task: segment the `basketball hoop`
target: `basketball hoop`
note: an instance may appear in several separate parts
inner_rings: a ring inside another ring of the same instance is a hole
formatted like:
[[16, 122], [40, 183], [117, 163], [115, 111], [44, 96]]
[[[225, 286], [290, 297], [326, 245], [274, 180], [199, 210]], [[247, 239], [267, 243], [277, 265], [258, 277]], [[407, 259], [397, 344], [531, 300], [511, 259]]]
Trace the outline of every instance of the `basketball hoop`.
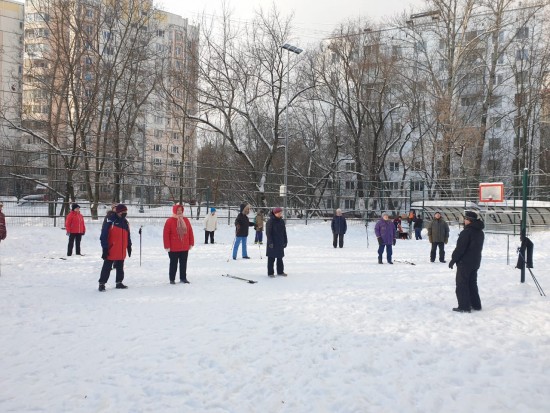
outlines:
[[497, 203], [504, 202], [504, 184], [501, 182], [497, 183], [479, 183], [479, 203], [487, 203], [492, 202]]

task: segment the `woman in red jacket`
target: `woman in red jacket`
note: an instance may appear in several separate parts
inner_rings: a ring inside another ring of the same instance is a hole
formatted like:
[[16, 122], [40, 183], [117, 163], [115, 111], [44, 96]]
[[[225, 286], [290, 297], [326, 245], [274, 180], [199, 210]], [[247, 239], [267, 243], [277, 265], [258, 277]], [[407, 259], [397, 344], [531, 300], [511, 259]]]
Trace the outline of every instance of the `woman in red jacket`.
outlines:
[[173, 206], [173, 213], [172, 217], [168, 218], [165, 224], [163, 234], [164, 247], [168, 254], [170, 259], [169, 272], [169, 276], [170, 284], [175, 284], [175, 278], [179, 261], [180, 273], [180, 283], [188, 283], [186, 271], [188, 254], [189, 250], [193, 248], [194, 244], [194, 237], [192, 228], [190, 222], [183, 214], [184, 209], [182, 205], [177, 204]]
[[83, 217], [80, 211], [80, 206], [76, 203], [71, 206], [72, 211], [68, 215], [66, 219], [65, 225], [67, 234], [69, 237], [68, 247], [67, 252], [67, 256], [72, 256], [73, 246], [76, 240], [76, 255], [82, 255], [80, 246], [82, 237], [85, 233], [86, 229]]

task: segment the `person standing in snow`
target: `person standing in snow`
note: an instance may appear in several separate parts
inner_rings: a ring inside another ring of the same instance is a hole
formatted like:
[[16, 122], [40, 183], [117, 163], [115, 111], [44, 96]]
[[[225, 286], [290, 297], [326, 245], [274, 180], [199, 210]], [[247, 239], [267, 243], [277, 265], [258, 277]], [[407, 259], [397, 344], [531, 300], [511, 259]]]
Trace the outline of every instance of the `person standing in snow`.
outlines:
[[464, 216], [464, 229], [459, 235], [455, 249], [452, 254], [452, 258], [448, 266], [452, 270], [455, 263], [457, 265], [456, 278], [456, 294], [458, 302], [458, 307], [452, 309], [453, 311], [470, 313], [472, 309], [478, 311], [482, 309], [477, 282], [477, 272], [480, 266], [484, 241], [484, 224], [476, 211], [465, 211]]
[[131, 258], [132, 246], [129, 224], [126, 218], [127, 214], [127, 207], [123, 204], [118, 204], [115, 209], [115, 214], [107, 218], [103, 224], [101, 232], [100, 240], [102, 248], [102, 258], [104, 261], [101, 272], [99, 282], [99, 291], [105, 291], [105, 285], [109, 278], [111, 269], [116, 268], [116, 289], [124, 289], [129, 288], [123, 284], [124, 276], [124, 261], [126, 257], [126, 251]]
[[444, 245], [448, 243], [449, 231], [449, 227], [446, 221], [442, 219], [440, 212], [436, 212], [433, 219], [428, 227], [428, 233], [429, 241], [431, 244], [430, 260], [432, 263], [435, 262], [436, 254], [436, 249], [439, 248], [439, 261], [445, 264], [445, 249]]
[[249, 232], [249, 227], [254, 225], [249, 219], [247, 215], [249, 214], [250, 208], [249, 204], [244, 203], [240, 205], [240, 212], [235, 220], [236, 234], [235, 240], [233, 248], [233, 260], [236, 260], [238, 249], [240, 244], [242, 243], [242, 259], [251, 259], [247, 254], [247, 239]]
[[104, 218], [104, 223], [108, 220], [106, 219], [114, 218], [114, 217], [116, 214], [116, 206], [119, 204], [115, 203], [112, 203], [111, 208], [112, 209], [108, 210]]
[[388, 264], [393, 264], [392, 257], [392, 248], [396, 243], [396, 234], [394, 222], [391, 221], [388, 214], [385, 212], [375, 226], [375, 234], [377, 238], [379, 244], [378, 253], [378, 263], [383, 264], [382, 260], [382, 256], [385, 248], [386, 252], [387, 260]]
[[7, 230], [6, 225], [5, 216], [3, 212], [3, 204], [4, 203], [0, 202], [0, 242], [6, 239], [7, 235]]
[[80, 206], [75, 203], [71, 207], [71, 211], [68, 215], [65, 222], [65, 226], [67, 234], [69, 237], [67, 252], [67, 256], [72, 256], [73, 246], [76, 242], [76, 255], [81, 255], [81, 240], [85, 233], [86, 229], [83, 216], [80, 212]]
[[343, 248], [344, 240], [344, 236], [347, 230], [347, 225], [345, 217], [342, 215], [342, 211], [339, 207], [336, 211], [336, 215], [332, 218], [331, 227], [333, 235], [333, 247], [337, 249], [337, 244], [341, 248]]
[[263, 210], [259, 210], [256, 215], [254, 220], [255, 238], [255, 244], [259, 244], [262, 245], [263, 243], [264, 220]]
[[275, 277], [274, 265], [276, 260], [276, 265], [277, 275], [282, 276], [288, 276], [284, 271], [284, 262], [283, 264], [284, 251], [288, 242], [285, 222], [282, 216], [284, 210], [278, 206], [271, 211], [269, 220], [267, 221], [266, 228], [267, 246], [266, 251], [266, 255], [268, 258], [267, 266], [268, 276], [272, 278]]
[[216, 208], [210, 208], [210, 213], [206, 216], [204, 221], [205, 233], [205, 244], [208, 244], [208, 240], [210, 239], [210, 243], [214, 245], [214, 232], [216, 231], [217, 227], [217, 221]]
[[423, 220], [421, 216], [422, 215], [419, 215], [415, 217], [413, 225], [414, 230], [415, 234], [415, 239], [418, 240], [422, 240], [421, 231], [422, 233], [423, 225]]
[[170, 259], [169, 272], [169, 280], [170, 284], [175, 284], [175, 278], [179, 262], [179, 274], [181, 283], [190, 283], [187, 279], [187, 268], [188, 252], [194, 247], [194, 235], [189, 219], [183, 216], [184, 206], [177, 204], [173, 206], [173, 215], [166, 220], [163, 232], [163, 237], [164, 247], [168, 254]]

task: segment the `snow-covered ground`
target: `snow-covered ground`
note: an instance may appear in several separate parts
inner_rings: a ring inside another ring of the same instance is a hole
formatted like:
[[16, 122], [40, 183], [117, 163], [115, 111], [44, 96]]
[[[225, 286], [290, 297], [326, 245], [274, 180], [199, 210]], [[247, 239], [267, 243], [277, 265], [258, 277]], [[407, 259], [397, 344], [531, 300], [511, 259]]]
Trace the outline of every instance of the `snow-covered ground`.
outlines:
[[[288, 225], [289, 244], [284, 264], [289, 277], [267, 278], [265, 253], [249, 242], [250, 260], [229, 260], [234, 228], [223, 222], [216, 234], [217, 244], [205, 246], [201, 222], [193, 221], [197, 244], [189, 255], [188, 275], [191, 285], [168, 285], [168, 259], [162, 245], [162, 226], [143, 226], [142, 262], [139, 266], [139, 236], [134, 224], [132, 257], [126, 261], [126, 290], [115, 290], [113, 273], [106, 293], [96, 291], [101, 266], [98, 224], [90, 224], [81, 248], [86, 255], [64, 258], [68, 239], [60, 228], [9, 226], [7, 240], [1, 243], [0, 312], [1, 316], [0, 411], [5, 412], [403, 412], [550, 412], [550, 307], [548, 298], [540, 296], [528, 272], [525, 284], [520, 283], [520, 272], [514, 268], [517, 239], [510, 239], [511, 263], [506, 262], [507, 236], [487, 235], [479, 281], [483, 311], [470, 314], [455, 314], [454, 273], [446, 264], [430, 263], [428, 241], [398, 241], [393, 258], [414, 261], [416, 266], [402, 263], [378, 265], [376, 259], [376, 242], [370, 226], [368, 247], [364, 225], [350, 225], [343, 249], [333, 249], [330, 222]], [[535, 275], [549, 294], [550, 233], [535, 234]], [[258, 280], [256, 284], [220, 277], [225, 273]], [[453, 226], [447, 254], [453, 250], [459, 229]]]

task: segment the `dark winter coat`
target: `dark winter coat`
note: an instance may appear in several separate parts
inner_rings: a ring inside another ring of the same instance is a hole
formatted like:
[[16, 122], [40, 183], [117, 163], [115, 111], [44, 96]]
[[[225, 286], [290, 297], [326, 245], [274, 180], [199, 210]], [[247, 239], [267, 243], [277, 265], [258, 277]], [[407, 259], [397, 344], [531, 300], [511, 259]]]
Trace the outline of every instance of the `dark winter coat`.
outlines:
[[5, 218], [5, 217], [4, 213], [0, 211], [0, 241], [6, 239], [7, 233]]
[[423, 219], [421, 218], [415, 218], [413, 228], [416, 229], [422, 229], [423, 227]]
[[236, 231], [236, 237], [247, 237], [249, 233], [249, 227], [254, 225], [254, 223], [250, 221], [248, 217], [244, 212], [248, 212], [248, 204], [241, 204], [240, 208], [240, 212], [237, 217], [235, 221]]
[[341, 216], [335, 215], [332, 220], [331, 227], [333, 234], [345, 234], [347, 230], [347, 225], [346, 220], [344, 216]]
[[429, 240], [432, 243], [447, 242], [449, 235], [449, 227], [447, 223], [443, 218], [433, 220], [428, 228], [428, 232]]
[[131, 248], [132, 243], [131, 241], [129, 224], [125, 217], [120, 217], [116, 214], [114, 214], [103, 223], [100, 239], [102, 248], [108, 250], [108, 255], [107, 259], [111, 261], [120, 260], [124, 260], [126, 257], [126, 252], [128, 248]]
[[452, 262], [457, 264], [458, 266], [474, 270], [479, 269], [481, 261], [484, 238], [484, 223], [480, 220], [476, 220], [465, 226], [463, 230], [459, 235], [455, 249], [452, 254]]
[[280, 258], [284, 257], [284, 249], [287, 245], [287, 238], [286, 227], [284, 219], [276, 217], [273, 213], [270, 213], [270, 218], [266, 224], [266, 231], [267, 241], [266, 256], [274, 258]]
[[387, 245], [392, 245], [396, 235], [395, 232], [395, 228], [394, 223], [390, 220], [385, 220], [382, 218], [375, 224], [375, 233], [376, 237], [382, 239], [382, 244]]

